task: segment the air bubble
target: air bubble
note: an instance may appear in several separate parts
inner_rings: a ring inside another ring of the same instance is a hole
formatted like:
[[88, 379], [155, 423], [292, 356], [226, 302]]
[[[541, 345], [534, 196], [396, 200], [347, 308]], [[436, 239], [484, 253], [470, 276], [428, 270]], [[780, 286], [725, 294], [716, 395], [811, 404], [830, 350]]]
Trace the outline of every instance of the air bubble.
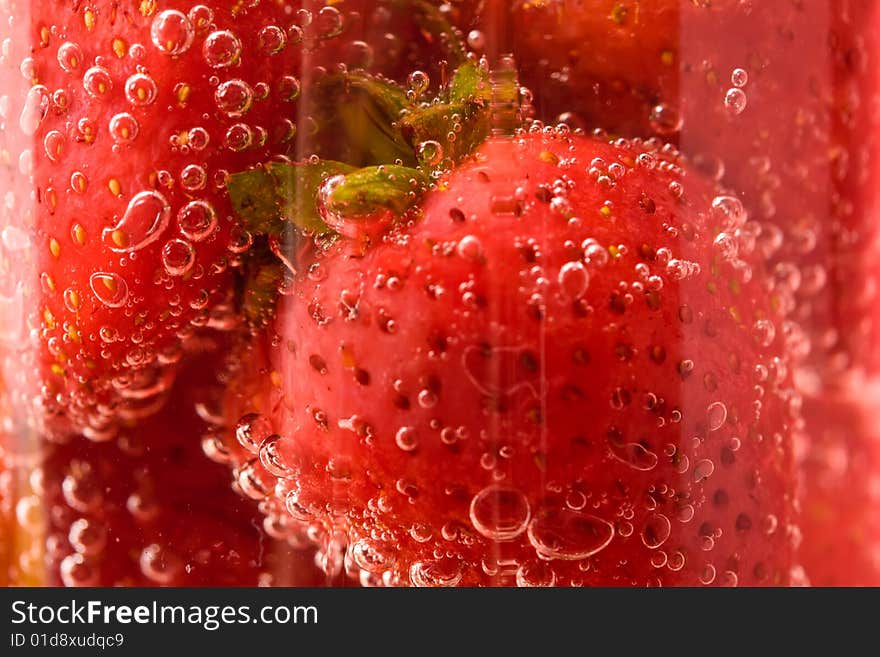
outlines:
[[245, 449], [254, 454], [258, 453], [260, 446], [264, 440], [272, 434], [272, 426], [270, 421], [264, 416], [256, 413], [252, 413], [244, 416], [240, 419], [236, 427], [236, 437], [238, 441]]
[[39, 85], [35, 85], [27, 92], [18, 124], [25, 136], [33, 136], [42, 123], [48, 111], [49, 105], [49, 93], [45, 86]]
[[267, 55], [273, 55], [282, 51], [287, 44], [287, 37], [285, 31], [281, 28], [275, 25], [268, 25], [260, 31], [258, 39], [258, 46], [260, 51]]
[[44, 141], [44, 151], [48, 159], [53, 162], [57, 162], [61, 158], [64, 148], [65, 138], [63, 134], [55, 129], [46, 134]]
[[664, 135], [671, 135], [681, 131], [683, 124], [683, 118], [677, 109], [673, 106], [661, 103], [652, 108], [649, 119], [651, 127], [657, 134]]
[[178, 10], [165, 10], [158, 14], [151, 25], [151, 39], [155, 47], [163, 54], [170, 56], [177, 56], [187, 51], [193, 42], [195, 31], [188, 17]]
[[670, 535], [671, 531], [671, 524], [668, 518], [664, 514], [654, 513], [647, 518], [641, 532], [641, 537], [644, 545], [650, 549], [656, 549], [663, 545]]
[[400, 449], [407, 452], [415, 450], [418, 446], [418, 436], [416, 430], [412, 427], [405, 426], [399, 429], [395, 436], [395, 442]]
[[242, 46], [240, 41], [235, 34], [227, 30], [213, 32], [206, 38], [203, 47], [203, 55], [208, 65], [214, 68], [224, 68], [232, 66], [238, 63], [240, 59], [242, 51]]
[[711, 205], [712, 218], [720, 223], [720, 227], [724, 230], [732, 230], [742, 227], [746, 221], [748, 217], [747, 213], [741, 200], [735, 196], [725, 195], [719, 195], [714, 198]]
[[586, 291], [589, 285], [589, 274], [584, 266], [581, 262], [569, 262], [561, 267], [558, 277], [558, 281], [564, 295], [568, 298], [574, 300], [579, 299]]
[[542, 560], [538, 560], [520, 565], [516, 572], [516, 583], [518, 587], [553, 587], [556, 583], [556, 576], [550, 564]]
[[745, 109], [747, 105], [747, 97], [745, 92], [741, 89], [737, 87], [733, 87], [728, 90], [724, 99], [724, 105], [729, 115], [736, 116], [742, 113]]
[[280, 453], [281, 437], [276, 434], [268, 437], [263, 441], [259, 449], [259, 455], [260, 461], [264, 468], [273, 476], [283, 478], [291, 476], [293, 472], [289, 466], [284, 461]]
[[215, 99], [218, 109], [226, 114], [230, 117], [235, 118], [242, 116], [250, 110], [254, 99], [254, 93], [252, 88], [245, 81], [238, 79], [233, 79], [220, 84], [215, 92]]
[[718, 402], [714, 402], [708, 406], [707, 411], [708, 429], [712, 432], [716, 431], [722, 427], [726, 421], [728, 413], [725, 404], [719, 401]]
[[368, 572], [375, 573], [381, 573], [392, 568], [396, 560], [394, 554], [388, 547], [367, 539], [361, 539], [353, 544], [351, 548], [352, 559], [358, 567]]
[[159, 584], [168, 585], [182, 572], [184, 564], [178, 556], [157, 544], [151, 544], [142, 551], [139, 561], [141, 570], [147, 578]]
[[119, 274], [113, 273], [96, 272], [90, 276], [90, 287], [95, 295], [101, 303], [110, 308], [118, 308], [124, 306], [128, 300], [129, 292], [127, 283]]
[[419, 160], [423, 165], [432, 166], [436, 166], [443, 160], [444, 152], [442, 145], [438, 142], [433, 140], [428, 140], [418, 145], [417, 154]]
[[136, 118], [128, 113], [119, 113], [112, 117], [109, 124], [109, 132], [116, 143], [123, 144], [131, 143], [137, 137], [139, 130], [139, 124]]
[[68, 534], [68, 539], [70, 544], [78, 553], [86, 555], [94, 555], [100, 553], [106, 545], [107, 536], [107, 532], [105, 528], [94, 521], [82, 518], [72, 523]]
[[251, 147], [253, 143], [254, 138], [252, 129], [247, 124], [241, 123], [236, 123], [229, 127], [224, 138], [224, 145], [230, 150], [237, 152], [241, 152]]
[[528, 538], [538, 555], [547, 559], [580, 560], [598, 553], [610, 544], [614, 536], [614, 528], [612, 524], [596, 516], [590, 514], [564, 509], [545, 509], [532, 520], [528, 527]]
[[278, 81], [276, 89], [279, 97], [283, 102], [292, 102], [297, 99], [301, 91], [301, 83], [296, 77], [288, 75], [289, 76], [282, 76]]
[[470, 504], [470, 520], [476, 530], [482, 535], [492, 540], [505, 541], [514, 539], [525, 531], [530, 520], [531, 512], [529, 503], [525, 495], [520, 491], [514, 488], [503, 486], [491, 486], [476, 494]]
[[449, 558], [416, 562], [411, 567], [409, 573], [412, 584], [416, 587], [453, 587], [458, 585], [462, 578], [461, 564], [456, 560]]
[[208, 238], [216, 229], [218, 221], [216, 212], [211, 204], [205, 201], [198, 200], [192, 201], [181, 208], [177, 215], [178, 225], [182, 234], [188, 239], [194, 242], [199, 242]]
[[77, 44], [70, 42], [64, 42], [59, 48], [57, 54], [57, 59], [60, 66], [66, 73], [71, 73], [80, 67], [83, 61], [83, 54], [81, 48]]
[[693, 473], [695, 482], [699, 483], [709, 478], [714, 472], [715, 467], [713, 461], [706, 459], [704, 459], [697, 462], [694, 466]]
[[189, 242], [179, 239], [172, 239], [165, 244], [162, 251], [162, 262], [167, 273], [173, 276], [185, 276], [192, 268], [195, 261], [195, 251], [193, 247]]
[[142, 73], [136, 73], [128, 78], [125, 85], [125, 94], [127, 99], [132, 105], [139, 106], [146, 106], [154, 102], [158, 93], [158, 89], [155, 81], [149, 75]]
[[207, 183], [207, 173], [202, 166], [195, 164], [189, 164], [181, 171], [180, 178], [181, 187], [186, 191], [193, 192], [204, 189]]
[[89, 561], [81, 554], [77, 553], [66, 557], [60, 562], [59, 570], [63, 584], [68, 587], [87, 587], [96, 585], [98, 581], [99, 573]]
[[748, 82], [748, 75], [747, 71], [741, 68], [735, 68], [731, 74], [731, 84], [735, 87], [740, 88], [745, 87]]
[[128, 252], [140, 250], [158, 239], [167, 227], [170, 221], [170, 206], [163, 195], [155, 191], [145, 191], [139, 193], [132, 198], [122, 218], [114, 227], [105, 229], [102, 234], [103, 241], [113, 252]]
[[470, 262], [480, 262], [483, 258], [483, 247], [479, 238], [471, 235], [465, 235], [459, 242], [456, 251], [461, 258]]
[[753, 327], [753, 335], [755, 340], [760, 346], [769, 347], [775, 339], [776, 331], [774, 324], [769, 320], [765, 319], [761, 319], [756, 321]]

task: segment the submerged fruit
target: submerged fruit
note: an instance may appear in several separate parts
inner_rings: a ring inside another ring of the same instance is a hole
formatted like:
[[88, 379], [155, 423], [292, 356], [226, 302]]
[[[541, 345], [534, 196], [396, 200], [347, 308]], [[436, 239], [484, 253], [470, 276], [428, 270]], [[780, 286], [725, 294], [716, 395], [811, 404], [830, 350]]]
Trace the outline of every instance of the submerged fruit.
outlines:
[[775, 288], [764, 272], [753, 239], [756, 228], [736, 198], [717, 191], [671, 149], [639, 141], [613, 143], [555, 132], [491, 139], [438, 183], [386, 236], [365, 250], [347, 240], [328, 247], [283, 299], [266, 345], [242, 354], [243, 369], [261, 377], [233, 386], [229, 404], [249, 413], [239, 424], [240, 462], [256, 497], [314, 529], [331, 564], [342, 567], [341, 549], [347, 546], [346, 564], [367, 583], [430, 585], [516, 584], [520, 585], [787, 584], [793, 577], [793, 478], [790, 441], [799, 401], [791, 386], [785, 327]]

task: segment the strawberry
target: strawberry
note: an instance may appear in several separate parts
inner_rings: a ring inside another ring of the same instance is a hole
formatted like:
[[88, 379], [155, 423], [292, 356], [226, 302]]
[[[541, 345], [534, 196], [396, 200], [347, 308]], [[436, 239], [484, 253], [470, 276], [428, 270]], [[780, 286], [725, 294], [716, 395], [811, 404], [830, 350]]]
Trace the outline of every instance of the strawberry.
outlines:
[[[701, 167], [738, 193], [753, 217], [760, 218], [766, 226], [762, 249], [774, 260], [773, 275], [793, 291], [793, 314], [805, 331], [797, 349], [806, 360], [798, 369], [798, 383], [805, 395], [807, 454], [803, 531], [803, 562], [813, 583], [872, 581], [877, 543], [872, 537], [874, 473], [867, 468], [877, 440], [869, 424], [858, 419], [865, 411], [839, 411], [864, 405], [845, 380], [877, 376], [880, 366], [880, 337], [876, 330], [878, 233], [874, 217], [880, 198], [880, 170], [876, 159], [880, 121], [875, 104], [880, 90], [880, 11], [875, 3], [846, 0], [834, 3], [713, 1], [709, 2], [605, 2], [601, 0], [561, 0], [554, 2], [514, 3], [513, 46], [540, 115], [549, 119], [564, 111], [568, 122], [646, 136], [657, 133], [673, 141]], [[848, 494], [843, 495], [843, 475], [827, 456], [847, 452], [858, 473], [845, 477]], [[865, 538], [853, 540], [851, 531], [864, 530]]]
[[[397, 165], [354, 171], [340, 163], [287, 165], [233, 177], [229, 188], [245, 223], [271, 231], [278, 219], [294, 221], [309, 234], [265, 339], [239, 357], [238, 372], [255, 379], [231, 385], [227, 408], [246, 411], [236, 430], [238, 479], [276, 518], [284, 511], [309, 527], [322, 546], [325, 567], [339, 567], [343, 547], [347, 569], [368, 584], [461, 585], [785, 584], [794, 580], [791, 439], [800, 400], [792, 390], [784, 299], [764, 270], [755, 242], [761, 226], [748, 218], [740, 202], [703, 178], [672, 148], [653, 141], [606, 141], [558, 130], [525, 130], [503, 137], [517, 85], [503, 67], [492, 72], [489, 90], [464, 66], [440, 101], [403, 113], [397, 126], [420, 155], [418, 168]], [[444, 118], [461, 128], [450, 143], [424, 137], [449, 133]]]
[[218, 356], [216, 340], [198, 338], [199, 353], [189, 354], [173, 391], [173, 401], [155, 415], [122, 429], [116, 439], [99, 444], [79, 436], [63, 444], [46, 445], [42, 470], [43, 504], [48, 525], [46, 545], [48, 566], [46, 575], [50, 584], [73, 586], [236, 586], [274, 583], [282, 585], [317, 583], [308, 551], [264, 535], [255, 505], [230, 490], [226, 468], [208, 461], [200, 450], [198, 436], [217, 431], [217, 419], [205, 400], [218, 385], [210, 365]]
[[56, 0], [34, 4], [15, 0], [4, 6], [14, 24], [14, 58], [1, 64], [26, 76], [29, 90], [12, 99], [11, 112], [29, 143], [7, 154], [3, 166], [26, 169], [31, 181], [16, 201], [23, 211], [16, 235], [30, 240], [32, 259], [9, 254], [15, 273], [9, 280], [21, 280], [33, 346], [20, 366], [41, 406], [38, 418], [45, 433], [60, 436], [79, 431], [99, 440], [113, 434], [120, 419], [138, 419], [158, 410], [168, 394], [182, 349], [197, 328], [208, 325], [224, 329], [235, 323], [229, 304], [239, 254], [249, 247], [249, 236], [234, 223], [225, 186], [226, 175], [272, 158], [297, 154], [297, 132], [318, 129], [310, 119], [312, 98], [299, 95], [312, 77], [344, 64], [394, 73], [416, 67], [417, 55], [437, 52], [419, 27], [433, 16], [424, 2], [397, 0], [202, 2], [175, 0], [143, 2]]

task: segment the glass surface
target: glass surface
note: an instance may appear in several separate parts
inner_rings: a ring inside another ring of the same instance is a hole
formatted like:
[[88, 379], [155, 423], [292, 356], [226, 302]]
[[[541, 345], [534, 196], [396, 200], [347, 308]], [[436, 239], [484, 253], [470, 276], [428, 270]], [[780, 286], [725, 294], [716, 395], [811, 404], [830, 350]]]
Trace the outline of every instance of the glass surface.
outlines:
[[880, 109], [880, 8], [871, 0], [346, 0], [148, 1], [0, 0], [0, 582], [7, 585], [686, 586], [880, 585], [880, 442], [876, 427], [880, 346], [876, 328]]

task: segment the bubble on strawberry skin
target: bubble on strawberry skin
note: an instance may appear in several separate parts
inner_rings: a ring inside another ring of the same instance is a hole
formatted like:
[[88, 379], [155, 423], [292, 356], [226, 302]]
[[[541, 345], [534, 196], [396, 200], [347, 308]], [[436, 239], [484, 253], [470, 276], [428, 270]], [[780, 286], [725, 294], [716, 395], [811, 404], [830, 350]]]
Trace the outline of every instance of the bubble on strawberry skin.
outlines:
[[527, 531], [528, 540], [539, 556], [546, 559], [583, 560], [601, 551], [609, 545], [614, 537], [614, 528], [612, 524], [592, 514], [561, 508], [547, 508], [539, 512], [529, 523]]
[[35, 85], [28, 92], [25, 98], [19, 120], [19, 125], [20, 129], [25, 136], [33, 136], [41, 125], [48, 112], [50, 99], [48, 90], [42, 85]]
[[420, 561], [413, 563], [409, 571], [410, 579], [414, 587], [455, 587], [460, 583], [463, 574], [460, 562], [453, 558], [440, 558], [442, 559]]
[[139, 124], [136, 118], [127, 112], [123, 112], [112, 117], [109, 124], [109, 131], [114, 141], [118, 144], [126, 144], [135, 140], [139, 132]]
[[738, 87], [731, 87], [726, 93], [724, 99], [724, 106], [728, 114], [733, 117], [741, 114], [746, 108], [748, 99], [745, 91]]
[[274, 55], [280, 53], [287, 45], [287, 34], [282, 28], [276, 25], [267, 25], [260, 30], [258, 37], [258, 47], [261, 52], [266, 55]]
[[377, 541], [366, 539], [361, 539], [351, 545], [350, 550], [354, 563], [361, 569], [371, 573], [381, 573], [386, 571], [393, 567], [396, 561], [396, 554], [386, 546]]
[[558, 281], [564, 295], [568, 298], [574, 300], [578, 299], [587, 291], [589, 284], [589, 274], [584, 266], [581, 262], [569, 262], [561, 267], [558, 277]]
[[209, 202], [202, 200], [195, 200], [188, 203], [181, 208], [177, 214], [178, 225], [182, 234], [188, 239], [194, 242], [201, 242], [213, 234], [217, 227], [218, 221], [215, 209]]
[[270, 420], [264, 416], [256, 413], [252, 413], [244, 416], [240, 419], [236, 427], [235, 434], [240, 445], [253, 454], [257, 454], [262, 444], [272, 433], [272, 426]]
[[169, 224], [171, 211], [170, 205], [162, 194], [156, 191], [145, 191], [137, 194], [132, 198], [121, 220], [114, 226], [103, 231], [102, 236], [104, 243], [113, 251], [120, 253], [126, 253], [139, 250], [159, 239]]
[[609, 439], [608, 444], [611, 456], [617, 460], [622, 462], [636, 470], [643, 471], [649, 471], [655, 468], [659, 460], [658, 455], [640, 443], [624, 443]]
[[469, 516], [472, 524], [479, 533], [489, 539], [499, 541], [506, 541], [514, 539], [522, 534], [527, 528], [531, 515], [531, 509], [527, 498], [522, 492], [514, 488], [499, 485], [485, 488], [474, 496], [470, 505]]
[[252, 107], [254, 100], [254, 89], [246, 82], [239, 79], [233, 79], [220, 84], [216, 90], [214, 96], [217, 107], [220, 111], [232, 118], [240, 117], [247, 113]]
[[460, 240], [456, 249], [457, 254], [464, 260], [472, 262], [478, 262], [482, 260], [483, 256], [483, 247], [481, 242], [477, 236], [467, 235]]
[[405, 426], [398, 430], [395, 436], [395, 443], [400, 449], [406, 452], [410, 452], [415, 450], [419, 444], [417, 431], [413, 427]]
[[749, 77], [747, 71], [741, 68], [735, 68], [731, 74], [731, 84], [735, 87], [740, 88], [745, 87], [748, 82]]
[[719, 222], [723, 230], [732, 230], [742, 227], [748, 218], [748, 214], [742, 202], [738, 197], [730, 195], [718, 195], [712, 201], [711, 208], [712, 218]]
[[467, 36], [467, 43], [469, 48], [477, 52], [482, 51], [486, 46], [486, 37], [485, 33], [479, 30], [471, 30]]
[[242, 46], [241, 42], [233, 32], [226, 30], [212, 32], [205, 40], [203, 46], [203, 55], [207, 64], [213, 68], [224, 68], [232, 66], [238, 63], [241, 57], [242, 51]]
[[68, 73], [72, 73], [82, 65], [83, 59], [83, 55], [82, 50], [78, 44], [71, 42], [65, 42], [59, 48], [57, 54], [58, 63], [62, 70]]
[[281, 437], [276, 434], [268, 437], [262, 442], [259, 451], [260, 462], [267, 472], [275, 477], [284, 478], [292, 475], [293, 471], [284, 460], [280, 452]]
[[127, 79], [125, 85], [125, 95], [127, 99], [133, 106], [140, 107], [152, 104], [156, 100], [158, 93], [157, 85], [154, 79], [147, 74], [143, 73], [136, 73]]
[[517, 586], [523, 588], [542, 588], [553, 587], [556, 583], [556, 576], [551, 565], [548, 562], [538, 559], [523, 564], [518, 567], [515, 578]]
[[166, 10], [161, 12], [155, 17], [151, 27], [151, 39], [154, 46], [163, 54], [169, 56], [178, 56], [189, 50], [195, 35], [195, 31], [192, 24], [187, 16], [178, 10]]
[[129, 291], [127, 283], [119, 274], [115, 273], [96, 272], [90, 276], [90, 285], [91, 289], [94, 294], [102, 304], [110, 308], [119, 308], [124, 306], [128, 300], [129, 296]]
[[671, 533], [671, 524], [668, 518], [664, 515], [660, 513], [652, 513], [646, 520], [641, 532], [641, 538], [644, 545], [650, 549], [656, 549], [663, 545], [669, 537]]
[[139, 560], [141, 570], [146, 577], [156, 583], [166, 585], [170, 584], [183, 572], [184, 564], [180, 558], [168, 549], [158, 544], [151, 544], [142, 550]]
[[722, 402], [718, 401], [719, 402], [714, 402], [708, 406], [707, 411], [708, 429], [712, 432], [716, 431], [723, 426], [727, 419], [728, 413], [726, 405]]

